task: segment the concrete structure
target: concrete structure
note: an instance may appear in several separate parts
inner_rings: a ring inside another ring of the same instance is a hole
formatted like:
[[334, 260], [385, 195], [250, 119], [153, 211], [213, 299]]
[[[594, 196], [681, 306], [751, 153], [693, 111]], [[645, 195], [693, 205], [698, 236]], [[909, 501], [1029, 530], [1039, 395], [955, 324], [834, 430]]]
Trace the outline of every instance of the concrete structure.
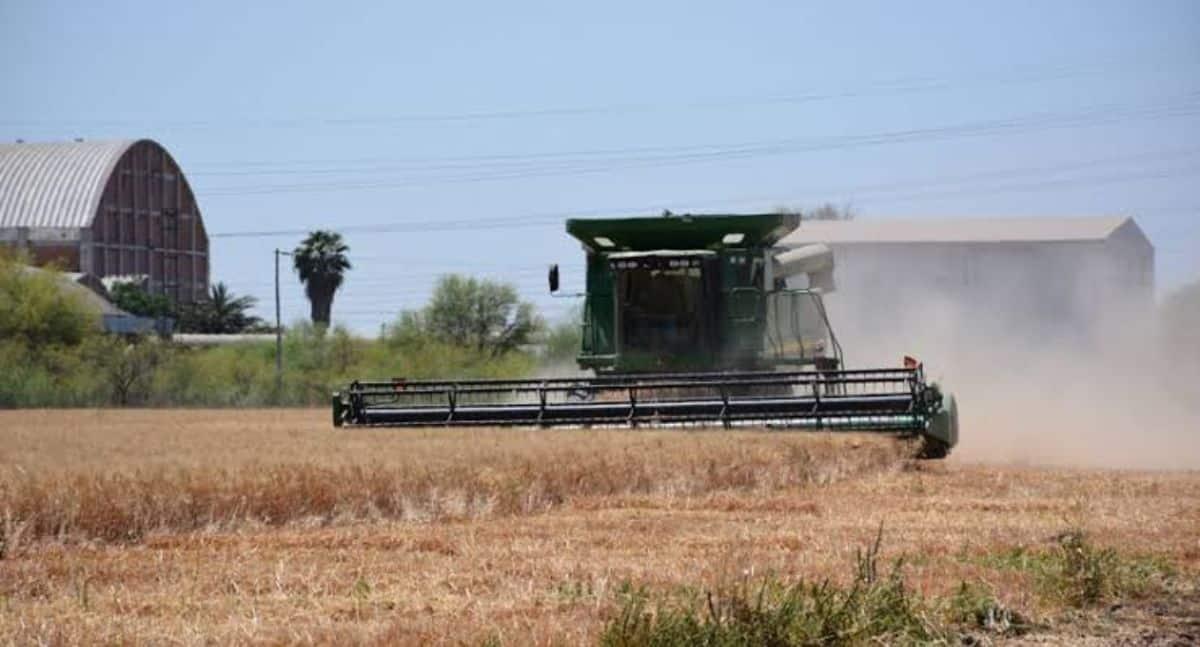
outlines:
[[222, 346], [246, 344], [274, 344], [276, 340], [275, 334], [271, 333], [212, 334], [208, 333], [177, 333], [172, 336], [172, 340], [175, 344], [200, 347], [211, 346]]
[[101, 279], [113, 276], [143, 276], [150, 291], [164, 294], [179, 302], [192, 302], [207, 294], [209, 279], [209, 243], [198, 205], [182, 171], [164, 148], [149, 140], [0, 144], [0, 244], [25, 248], [37, 265], [54, 263], [65, 272], [87, 273]]
[[860, 328], [902, 322], [918, 326], [922, 317], [955, 316], [968, 324], [1020, 335], [1089, 337], [1117, 314], [1145, 317], [1154, 307], [1154, 248], [1133, 219], [1125, 217], [1044, 218], [806, 221], [781, 243], [790, 247], [823, 242], [834, 251], [836, 291], [828, 300], [838, 324]]

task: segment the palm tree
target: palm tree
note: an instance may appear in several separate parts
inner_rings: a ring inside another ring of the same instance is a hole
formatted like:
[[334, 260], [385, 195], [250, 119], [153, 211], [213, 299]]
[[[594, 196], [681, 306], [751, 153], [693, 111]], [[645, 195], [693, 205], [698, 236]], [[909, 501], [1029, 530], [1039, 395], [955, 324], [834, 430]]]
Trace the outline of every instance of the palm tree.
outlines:
[[352, 267], [346, 255], [350, 248], [344, 243], [340, 234], [330, 231], [318, 230], [310, 233], [294, 251], [293, 256], [294, 267], [305, 286], [305, 291], [311, 305], [311, 318], [314, 324], [329, 325], [331, 318], [331, 309], [334, 295], [343, 283], [344, 273]]
[[233, 334], [240, 333], [261, 324], [261, 320], [247, 313], [256, 305], [257, 301], [253, 296], [235, 296], [222, 281], [211, 286], [209, 296], [192, 304], [182, 304], [177, 311], [177, 327], [182, 332], [217, 334]]
[[226, 334], [243, 332], [247, 329], [260, 323], [259, 319], [247, 313], [256, 305], [257, 299], [249, 295], [236, 297], [231, 293], [223, 282], [219, 282], [211, 287], [210, 294], [208, 301], [209, 315], [213, 332]]

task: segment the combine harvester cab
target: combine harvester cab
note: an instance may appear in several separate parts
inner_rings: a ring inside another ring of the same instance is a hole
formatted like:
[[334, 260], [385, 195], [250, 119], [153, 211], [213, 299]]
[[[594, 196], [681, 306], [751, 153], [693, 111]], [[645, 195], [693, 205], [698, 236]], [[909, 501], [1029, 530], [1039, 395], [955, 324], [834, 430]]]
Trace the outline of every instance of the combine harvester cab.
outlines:
[[[923, 438], [922, 456], [943, 458], [957, 442], [957, 413], [954, 398], [926, 379], [922, 365], [908, 357], [901, 368], [845, 369], [841, 347], [825, 313], [823, 295], [833, 290], [833, 256], [824, 245], [781, 248], [776, 243], [800, 224], [798, 215], [763, 214], [567, 220], [567, 231], [582, 243], [586, 254], [586, 281], [579, 366], [595, 377], [537, 380], [404, 380], [355, 382], [333, 396], [333, 425], [420, 426], [604, 426], [649, 427], [701, 425], [752, 426], [775, 429], [875, 432]], [[550, 291], [558, 291], [559, 268], [550, 267]]]

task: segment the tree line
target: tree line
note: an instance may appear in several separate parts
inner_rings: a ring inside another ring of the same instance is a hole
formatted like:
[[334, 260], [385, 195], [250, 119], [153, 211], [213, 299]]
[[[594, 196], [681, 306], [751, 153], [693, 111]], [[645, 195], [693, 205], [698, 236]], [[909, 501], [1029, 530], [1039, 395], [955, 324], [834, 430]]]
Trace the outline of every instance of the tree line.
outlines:
[[[134, 283], [116, 283], [109, 292], [113, 304], [128, 313], [142, 317], [175, 319], [175, 331], [187, 333], [231, 334], [250, 332], [270, 332], [274, 329], [250, 313], [257, 304], [257, 299], [249, 295], [237, 296], [221, 281], [211, 286], [208, 294], [192, 303], [174, 303], [166, 295], [150, 293]], [[330, 325], [334, 295], [344, 283], [346, 273], [352, 266], [348, 257], [349, 247], [337, 232], [319, 230], [310, 233], [290, 254], [294, 270], [299, 277], [311, 306], [311, 321], [317, 325]]]
[[[543, 364], [568, 362], [578, 350], [578, 321], [548, 326], [529, 303], [522, 302], [514, 286], [479, 278], [451, 275], [440, 277], [431, 299], [421, 308], [402, 312], [374, 338], [358, 337], [341, 326], [296, 321], [283, 332], [283, 388], [276, 388], [274, 343], [252, 342], [226, 346], [190, 347], [152, 336], [121, 336], [101, 333], [100, 314], [74, 291], [65, 289], [54, 272], [31, 271], [20, 257], [0, 251], [0, 366], [0, 407], [89, 406], [220, 406], [325, 405], [332, 391], [355, 379], [420, 378], [513, 378], [531, 375]], [[211, 332], [240, 332], [262, 324], [249, 313], [254, 299], [234, 295], [218, 282], [204, 301], [193, 306], [174, 306], [167, 300], [134, 287], [113, 286], [114, 298], [120, 307], [143, 315], [193, 317], [190, 329]], [[336, 288], [328, 291], [328, 302], [314, 304], [313, 313], [328, 316]], [[315, 300], [335, 282], [309, 280]], [[350, 267], [348, 261], [320, 265], [343, 272]], [[343, 245], [329, 248], [343, 255], [349, 250]]]

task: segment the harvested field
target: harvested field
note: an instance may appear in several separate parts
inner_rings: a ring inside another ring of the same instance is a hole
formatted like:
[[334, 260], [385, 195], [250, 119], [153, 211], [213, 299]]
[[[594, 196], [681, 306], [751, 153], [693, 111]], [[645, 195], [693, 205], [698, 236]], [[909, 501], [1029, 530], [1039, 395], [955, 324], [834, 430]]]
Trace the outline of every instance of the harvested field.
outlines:
[[231, 529], [262, 526], [339, 524], [357, 520], [445, 521], [543, 512], [580, 497], [642, 495], [676, 502], [715, 492], [740, 490], [770, 492], [899, 468], [906, 445], [869, 437], [805, 437], [765, 433], [566, 431], [545, 432], [496, 429], [407, 431], [385, 430], [333, 431], [322, 411], [158, 411], [6, 412], [0, 496], [24, 537], [75, 540], [133, 541], [155, 532]]
[[[0, 565], [0, 640], [19, 643], [159, 642], [164, 643], [445, 643], [574, 644], [598, 640], [632, 589], [656, 598], [771, 578], [849, 583], [856, 553], [884, 527], [880, 565], [905, 555], [904, 580], [934, 616], [967, 581], [1031, 625], [1020, 633], [971, 626], [987, 640], [1041, 643], [1198, 638], [1196, 576], [1200, 569], [1200, 473], [1053, 469], [907, 460], [910, 448], [883, 438], [755, 432], [479, 431], [331, 430], [324, 411], [16, 411], [0, 412], [0, 507], [4, 532]], [[1049, 577], [1079, 531], [1087, 542], [1078, 553], [1095, 557], [1095, 598], [1075, 600], [1075, 582]]]

